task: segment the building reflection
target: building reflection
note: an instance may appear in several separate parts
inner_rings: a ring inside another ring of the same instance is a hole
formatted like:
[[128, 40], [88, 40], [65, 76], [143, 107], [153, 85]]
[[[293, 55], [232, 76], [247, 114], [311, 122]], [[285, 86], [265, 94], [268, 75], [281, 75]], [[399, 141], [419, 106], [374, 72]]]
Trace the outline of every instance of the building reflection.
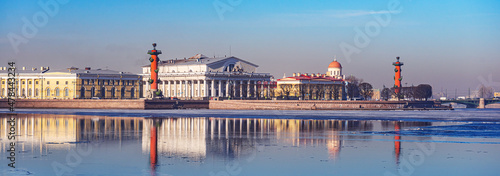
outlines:
[[[26, 114], [17, 116], [16, 123], [17, 140], [22, 151], [45, 155], [51, 150], [68, 150], [79, 143], [98, 142], [104, 145], [109, 145], [121, 147], [124, 141], [139, 141], [144, 155], [149, 155], [149, 163], [153, 174], [156, 172], [156, 167], [161, 161], [162, 156], [177, 159], [184, 159], [192, 161], [202, 161], [208, 158], [230, 160], [248, 157], [256, 151], [258, 146], [324, 147], [329, 158], [334, 159], [338, 157], [346, 140], [369, 139], [374, 135], [351, 135], [351, 133], [367, 131], [387, 130], [395, 132], [394, 139], [394, 153], [398, 164], [401, 153], [401, 137], [399, 130], [407, 127], [432, 125], [428, 122], [406, 122], [372, 121], [320, 120], [296, 119], [262, 119], [240, 118], [207, 118], [203, 117], [183, 118], [168, 118], [156, 119], [148, 118], [122, 117], [86, 116], [78, 115], [52, 115]], [[5, 114], [0, 114], [0, 135], [3, 139], [7, 139], [8, 127], [8, 122]], [[4, 140], [0, 144], [1, 153], [6, 152], [8, 143]]]
[[[350, 131], [367, 131], [372, 129], [372, 122], [364, 121], [317, 120], [281, 119], [254, 119], [232, 118], [166, 118], [158, 122], [158, 119], [146, 119], [144, 125], [143, 130], [142, 145], [143, 153], [151, 153], [153, 142], [151, 140], [154, 135], [150, 129], [157, 128], [157, 146], [156, 148], [158, 153], [172, 157], [188, 159], [191, 161], [202, 161], [208, 157], [213, 157], [227, 159], [233, 159], [248, 156], [255, 151], [258, 145], [288, 145], [296, 147], [307, 146], [315, 146], [327, 147], [330, 158], [335, 158], [339, 155], [343, 142], [344, 134]], [[367, 138], [367, 136], [353, 136], [349, 138]], [[159, 124], [153, 127], [154, 122]]]
[[[382, 126], [383, 130], [394, 130], [394, 150], [395, 162], [398, 166], [399, 165], [401, 157], [402, 149], [402, 141], [403, 141], [401, 133], [401, 129], [405, 128], [416, 127], [430, 126], [433, 124], [430, 122], [411, 122], [391, 121], [384, 121], [383, 123], [382, 121]], [[419, 137], [420, 139], [425, 140], [431, 137]]]
[[[59, 115], [37, 114], [19, 114], [15, 116], [16, 120], [16, 145], [20, 147], [22, 152], [31, 152], [32, 154], [45, 155], [51, 150], [67, 150], [79, 143], [86, 143], [92, 141], [116, 141], [120, 145], [123, 140], [136, 140], [141, 138], [142, 122], [142, 118], [132, 118], [128, 117], [124, 118], [116, 117], [89, 116], [75, 115]], [[4, 114], [0, 114], [0, 138], [7, 139], [10, 127], [8, 123], [8, 117]], [[5, 139], [0, 145], [1, 152], [5, 152], [9, 144]]]

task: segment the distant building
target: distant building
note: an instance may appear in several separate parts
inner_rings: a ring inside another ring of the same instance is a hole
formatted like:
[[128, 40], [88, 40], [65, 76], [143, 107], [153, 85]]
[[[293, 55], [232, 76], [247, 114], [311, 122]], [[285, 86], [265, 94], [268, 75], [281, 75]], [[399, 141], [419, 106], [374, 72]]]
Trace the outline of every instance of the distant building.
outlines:
[[500, 97], [500, 92], [494, 92], [494, 97]]
[[[211, 97], [228, 98], [239, 98], [252, 99], [269, 97], [270, 86], [271, 86], [270, 80], [272, 76], [268, 73], [257, 73], [257, 65], [233, 56], [227, 57], [218, 57], [210, 58], [201, 54], [198, 54], [190, 58], [165, 60], [158, 63], [158, 89], [162, 91], [164, 96], [169, 97], [176, 97], [180, 99], [207, 99]], [[149, 82], [151, 69], [150, 64], [142, 67], [143, 84], [144, 95], [146, 95], [150, 88]]]
[[381, 98], [381, 93], [380, 89], [373, 89], [373, 94], [371, 98], [371, 100], [380, 100]]
[[[73, 67], [61, 70], [50, 70], [49, 67], [34, 68], [28, 69], [23, 67], [20, 69], [16, 69], [16, 97], [30, 99], [82, 99], [95, 98], [108, 99], [139, 98], [141, 90], [140, 81], [142, 79], [141, 75], [110, 70], [103, 70], [99, 69], [93, 70], [89, 67], [84, 69], [80, 69]], [[0, 97], [7, 98], [7, 85], [8, 73], [7, 68], [3, 67], [0, 70], [0, 88], [1, 90]]]
[[293, 77], [286, 77], [277, 80], [276, 96], [279, 96], [286, 99], [302, 99], [306, 100], [310, 99], [323, 100], [344, 100], [346, 99], [344, 75], [342, 75], [342, 67], [340, 63], [335, 60], [329, 64], [327, 74], [309, 74], [293, 73]]

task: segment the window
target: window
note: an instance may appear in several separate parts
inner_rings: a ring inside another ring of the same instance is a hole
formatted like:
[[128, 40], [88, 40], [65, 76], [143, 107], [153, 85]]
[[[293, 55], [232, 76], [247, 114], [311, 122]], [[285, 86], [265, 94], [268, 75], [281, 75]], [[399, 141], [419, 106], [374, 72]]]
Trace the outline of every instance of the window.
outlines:
[[25, 81], [22, 81], [22, 84], [25, 84]]
[[27, 82], [30, 84], [32, 84], [32, 81]]
[[38, 81], [34, 81], [36, 82], [34, 83], [38, 85], [39, 84]]
[[65, 88], [64, 91], [64, 96], [67, 97], [69, 96], [69, 89]]
[[65, 84], [68, 85], [68, 81], [65, 81]]
[[47, 85], [51, 84], [50, 83], [50, 81], [47, 81]]
[[60, 96], [60, 93], [59, 88], [55, 88], [54, 92], [55, 90], [55, 96], [58, 97]]
[[133, 88], [131, 88], [131, 92], [130, 96], [131, 94], [131, 98], [135, 98], [135, 89]]
[[47, 88], [46, 91], [46, 96], [49, 97], [50, 95], [50, 88]]
[[56, 85], [60, 84], [59, 83], [59, 81], [56, 81]]
[[35, 90], [35, 96], [38, 97], [39, 95], [39, 89], [37, 87]]
[[28, 90], [28, 96], [31, 97], [32, 95], [32, 89], [30, 87]]
[[95, 97], [95, 87], [92, 87], [91, 90], [91, 97]]
[[116, 92], [115, 87], [112, 87], [111, 90], [111, 98], [115, 98], [115, 94]]
[[107, 85], [110, 85], [110, 80], [107, 80]]

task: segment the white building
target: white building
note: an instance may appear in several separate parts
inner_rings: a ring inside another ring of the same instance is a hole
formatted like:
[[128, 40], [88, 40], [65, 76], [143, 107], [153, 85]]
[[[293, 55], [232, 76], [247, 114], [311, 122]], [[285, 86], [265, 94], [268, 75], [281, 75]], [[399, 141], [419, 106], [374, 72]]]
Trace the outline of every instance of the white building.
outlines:
[[[206, 99], [210, 97], [237, 98], [262, 98], [269, 94], [269, 86], [271, 75], [268, 73], [256, 73], [257, 65], [233, 56], [227, 57], [210, 58], [200, 54], [198, 54], [190, 58], [165, 60], [158, 63], [158, 89], [162, 91], [165, 97], [176, 97], [180, 99]], [[149, 80], [151, 71], [150, 64], [142, 67], [143, 69], [144, 95], [148, 95], [150, 88]]]

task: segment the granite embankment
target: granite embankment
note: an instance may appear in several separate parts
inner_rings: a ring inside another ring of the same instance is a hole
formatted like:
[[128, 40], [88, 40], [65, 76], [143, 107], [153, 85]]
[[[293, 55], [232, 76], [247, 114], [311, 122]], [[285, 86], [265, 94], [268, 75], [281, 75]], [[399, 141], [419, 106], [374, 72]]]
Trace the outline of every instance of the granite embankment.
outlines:
[[[221, 101], [217, 100], [150, 100], [141, 99], [135, 100], [123, 99], [125, 100], [107, 99], [98, 100], [90, 99], [79, 99], [57, 100], [53, 99], [49, 100], [31, 99], [17, 99], [15, 103], [15, 108], [24, 109], [114, 109], [217, 109], [240, 110], [432, 110], [446, 110], [451, 108], [447, 106], [442, 106], [432, 101], [333, 101], [303, 100], [299, 101], [295, 100], [225, 100]], [[7, 108], [9, 107], [6, 99], [0, 99], [0, 108]]]
[[[15, 104], [15, 108], [24, 109], [93, 109], [208, 109], [208, 100], [149, 100], [139, 99], [135, 100], [127, 99], [100, 99], [96, 100], [92, 99], [72, 99], [62, 100], [48, 99], [44, 100], [36, 99], [16, 99]], [[9, 106], [6, 99], [0, 99], [0, 108], [8, 108]]]
[[224, 101], [210, 101], [209, 105], [209, 109], [222, 109], [245, 110], [426, 110], [430, 109], [441, 110], [447, 110], [452, 108], [446, 106], [442, 106], [432, 101], [330, 101], [308, 100], [268, 100], [226, 100]]

